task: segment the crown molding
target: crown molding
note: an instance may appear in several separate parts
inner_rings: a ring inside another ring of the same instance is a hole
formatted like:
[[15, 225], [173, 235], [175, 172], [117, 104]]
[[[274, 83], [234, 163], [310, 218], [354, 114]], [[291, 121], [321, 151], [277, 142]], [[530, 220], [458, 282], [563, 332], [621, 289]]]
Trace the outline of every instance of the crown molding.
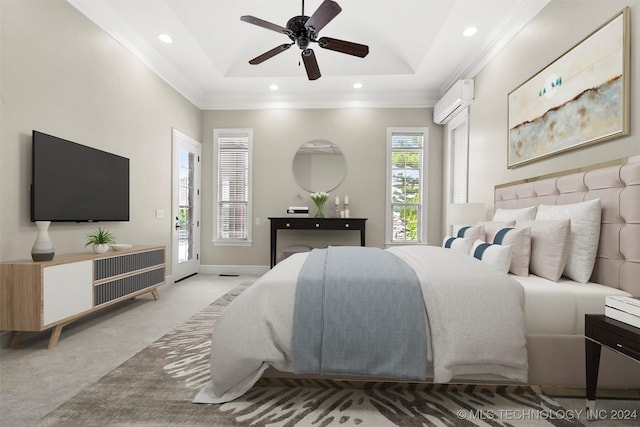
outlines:
[[308, 97], [294, 94], [262, 96], [258, 97], [254, 94], [225, 93], [203, 98], [201, 109], [206, 110], [263, 109], [308, 109], [343, 108], [428, 108], [433, 107], [440, 97], [434, 94], [430, 95], [408, 91], [406, 92], [381, 92], [369, 93], [365, 92], [357, 95], [351, 95], [339, 92], [323, 92], [314, 95], [313, 101], [309, 101]]
[[144, 63], [148, 68], [192, 103], [201, 109], [202, 101], [200, 91], [174, 67], [170, 64], [123, 22], [119, 15], [110, 8], [107, 3], [101, 0], [86, 1], [74, 0], [67, 0], [70, 4], [117, 41], [121, 45]]
[[519, 0], [517, 5], [513, 7], [511, 14], [503, 20], [501, 24], [494, 29], [493, 34], [488, 36], [484, 48], [478, 51], [477, 55], [470, 56], [468, 60], [460, 64], [456, 71], [445, 83], [441, 89], [444, 94], [457, 80], [474, 78], [530, 21], [536, 15], [552, 0], [539, 0], [535, 1], [527, 0]]
[[415, 91], [392, 91], [361, 92], [356, 95], [342, 92], [324, 92], [315, 94], [312, 100], [302, 94], [296, 93], [255, 95], [251, 94], [215, 92], [207, 94], [197, 87], [182, 73], [165, 60], [156, 50], [137, 35], [104, 0], [67, 0], [70, 4], [98, 26], [139, 59], [153, 72], [193, 104], [202, 110], [292, 108], [432, 108], [442, 95], [459, 79], [475, 77], [499, 51], [503, 49], [530, 20], [534, 16], [548, 4], [550, 0], [518, 0], [511, 13], [487, 38], [484, 49], [478, 50], [477, 55], [471, 56], [456, 69], [442, 86], [439, 95]]

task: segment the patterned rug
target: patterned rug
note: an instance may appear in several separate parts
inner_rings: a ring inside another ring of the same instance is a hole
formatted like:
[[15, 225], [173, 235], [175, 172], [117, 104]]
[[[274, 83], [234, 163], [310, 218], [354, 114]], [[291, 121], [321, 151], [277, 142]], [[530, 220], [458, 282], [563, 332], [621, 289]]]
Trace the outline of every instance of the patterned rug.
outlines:
[[249, 285], [241, 285], [112, 371], [40, 420], [38, 426], [341, 426], [569, 426], [582, 425], [571, 411], [564, 410], [560, 404], [530, 387], [514, 386], [446, 385], [334, 381], [263, 378], [245, 395], [232, 402], [218, 405], [206, 405], [190, 403], [200, 388], [208, 381], [210, 337], [214, 323], [224, 308]]

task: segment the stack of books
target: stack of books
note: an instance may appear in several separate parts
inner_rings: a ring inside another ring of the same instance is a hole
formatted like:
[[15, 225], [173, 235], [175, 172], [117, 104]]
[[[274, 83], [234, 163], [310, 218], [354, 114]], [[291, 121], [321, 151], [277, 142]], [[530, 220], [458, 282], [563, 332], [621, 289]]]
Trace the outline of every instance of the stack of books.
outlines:
[[640, 328], [640, 297], [607, 296], [605, 302], [605, 316], [609, 317], [624, 323]]
[[309, 217], [309, 208], [307, 207], [289, 207], [287, 210], [287, 216], [290, 217]]

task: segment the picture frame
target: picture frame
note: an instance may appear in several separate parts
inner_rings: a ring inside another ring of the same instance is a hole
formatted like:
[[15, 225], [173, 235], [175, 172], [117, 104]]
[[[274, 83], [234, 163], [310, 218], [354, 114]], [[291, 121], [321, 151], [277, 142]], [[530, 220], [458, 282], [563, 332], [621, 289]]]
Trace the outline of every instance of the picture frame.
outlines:
[[627, 6], [584, 39], [508, 94], [508, 142], [507, 165], [509, 169], [561, 153], [629, 134], [630, 66], [630, 10]]

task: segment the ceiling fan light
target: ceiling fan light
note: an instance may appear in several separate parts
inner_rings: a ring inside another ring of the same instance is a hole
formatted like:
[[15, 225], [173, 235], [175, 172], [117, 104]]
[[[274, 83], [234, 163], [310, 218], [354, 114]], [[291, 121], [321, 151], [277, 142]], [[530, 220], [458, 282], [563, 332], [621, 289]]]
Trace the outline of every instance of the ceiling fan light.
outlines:
[[250, 15], [244, 15], [240, 17], [241, 21], [245, 22], [287, 35], [293, 43], [280, 45], [250, 60], [248, 64], [257, 65], [282, 52], [296, 43], [302, 51], [302, 57], [309, 80], [316, 80], [322, 76], [314, 52], [309, 46], [311, 42], [316, 43], [322, 48], [364, 58], [369, 52], [368, 46], [347, 41], [325, 37], [317, 39], [318, 32], [342, 11], [341, 7], [333, 0], [324, 0], [315, 12], [309, 17], [304, 14], [304, 0], [302, 0], [302, 15], [294, 16], [287, 21], [286, 28]]

